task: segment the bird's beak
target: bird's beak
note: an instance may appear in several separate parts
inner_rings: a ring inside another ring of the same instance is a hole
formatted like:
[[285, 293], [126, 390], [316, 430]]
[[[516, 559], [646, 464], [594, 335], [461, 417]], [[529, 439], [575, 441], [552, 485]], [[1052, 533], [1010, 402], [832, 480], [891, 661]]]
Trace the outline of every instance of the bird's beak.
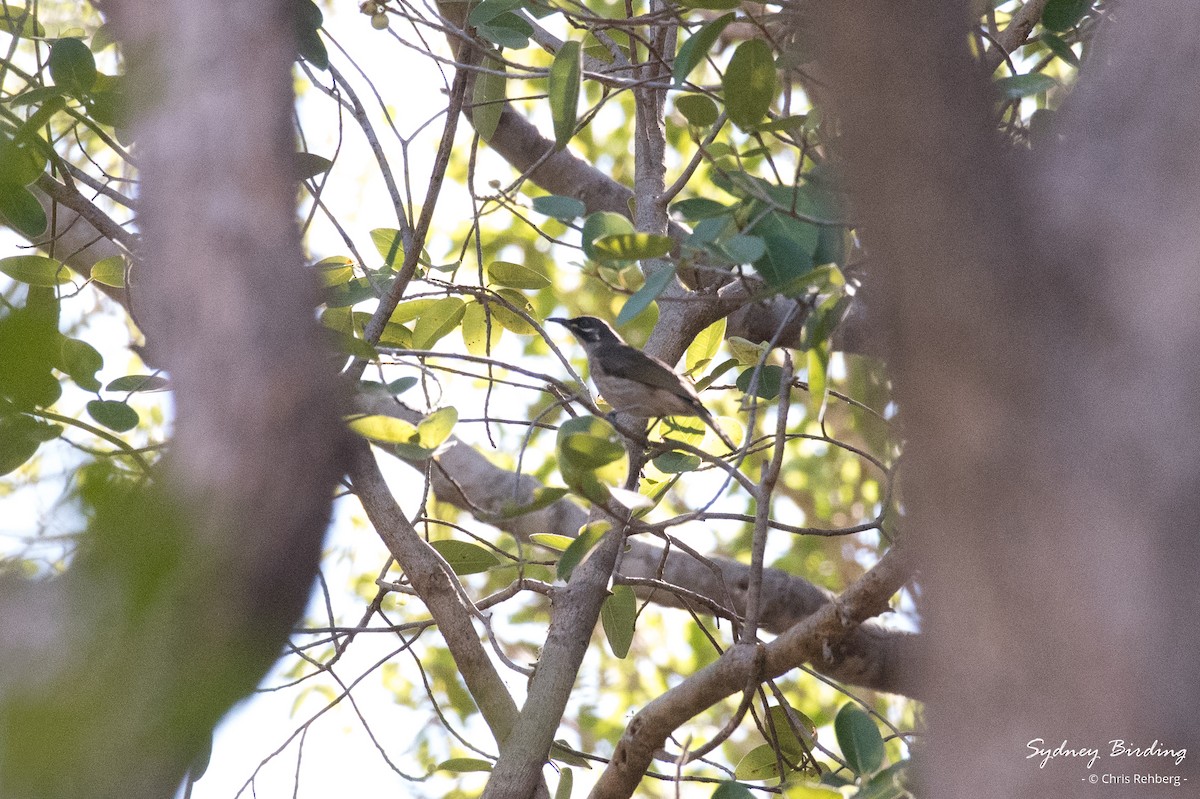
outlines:
[[568, 326], [568, 320], [564, 318], [559, 318], [555, 317], [553, 318], [547, 318], [547, 322], [553, 322], [564, 326]]

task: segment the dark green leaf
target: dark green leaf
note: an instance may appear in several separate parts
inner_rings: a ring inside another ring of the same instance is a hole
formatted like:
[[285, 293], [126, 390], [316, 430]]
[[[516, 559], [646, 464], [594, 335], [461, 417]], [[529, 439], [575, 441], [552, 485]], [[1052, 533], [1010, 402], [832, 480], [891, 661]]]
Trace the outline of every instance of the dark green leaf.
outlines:
[[531, 513], [549, 506], [556, 502], [568, 493], [568, 489], [560, 487], [542, 487], [534, 490], [533, 494], [529, 502], [521, 505], [510, 502], [505, 504], [499, 514], [501, 518], [510, 518]]
[[293, 157], [293, 179], [299, 181], [306, 180], [328, 171], [332, 166], [332, 161], [316, 154], [305, 152], [298, 152]]
[[997, 79], [994, 84], [1004, 97], [1011, 99], [1018, 99], [1046, 92], [1060, 85], [1055, 79], [1040, 73], [1028, 73], [1021, 75], [1005, 77]]
[[506, 68], [503, 62], [495, 58], [485, 57], [481, 63], [481, 67], [489, 71], [481, 72], [476, 76], [472, 98], [472, 122], [481, 139], [489, 141], [498, 126], [505, 105], [507, 77], [505, 73]]
[[14, 471], [34, 456], [41, 443], [54, 439], [62, 433], [63, 429], [60, 425], [43, 423], [25, 414], [0, 414], [0, 476]]
[[724, 29], [735, 17], [735, 13], [727, 13], [718, 18], [707, 23], [703, 26], [681, 46], [673, 67], [673, 78], [676, 85], [682, 84], [693, 70], [706, 56]]
[[167, 379], [157, 375], [127, 375], [115, 379], [105, 386], [105, 390], [111, 392], [151, 392], [169, 389], [169, 383]]
[[[767, 256], [754, 263], [755, 268], [764, 278], [770, 286], [778, 290], [786, 286], [792, 287], [795, 279], [809, 273], [813, 267], [812, 252], [819, 234], [813, 225], [803, 225], [811, 234], [811, 246], [808, 241], [781, 233], [769, 233], [762, 237], [766, 248]], [[797, 226], [787, 225], [793, 228]]]
[[556, 570], [558, 578], [568, 582], [574, 569], [578, 565], [603, 537], [610, 527], [609, 522], [596, 522], [586, 525], [560, 558]]
[[514, 13], [504, 13], [495, 17], [485, 24], [476, 26], [476, 31], [479, 36], [499, 46], [514, 49], [522, 49], [529, 45], [529, 37], [533, 34], [533, 29], [529, 22]]
[[469, 542], [453, 540], [432, 541], [430, 546], [445, 559], [455, 574], [459, 576], [483, 572], [502, 563], [492, 552], [479, 545]]
[[390, 381], [386, 386], [390, 394], [397, 396], [417, 385], [419, 381], [416, 377], [407, 376]]
[[582, 59], [580, 42], [568, 40], [564, 42], [555, 56], [549, 74], [549, 99], [557, 148], [564, 148], [573, 134], [577, 118], [582, 72]]
[[329, 66], [328, 52], [317, 31], [323, 23], [323, 15], [319, 7], [311, 0], [292, 0], [292, 8], [298, 55], [321, 70], [328, 70]]
[[472, 9], [467, 18], [468, 25], [476, 27], [487, 24], [498, 17], [516, 10], [523, 6], [526, 0], [484, 0]]
[[1042, 23], [1047, 29], [1058, 32], [1066, 31], [1076, 25], [1088, 11], [1091, 7], [1093, 0], [1049, 0], [1043, 11], [1042, 18]]
[[24, 186], [0, 180], [0, 217], [16, 230], [31, 239], [41, 235], [47, 230], [48, 220], [44, 210], [36, 197]]
[[36, 286], [53, 287], [71, 282], [71, 274], [69, 269], [59, 261], [41, 255], [22, 255], [0, 259], [0, 271], [17, 281]]
[[126, 403], [118, 401], [106, 400], [93, 400], [88, 402], [86, 408], [88, 413], [96, 422], [116, 432], [124, 432], [136, 427], [139, 421], [138, 413]]
[[672, 281], [675, 275], [675, 268], [672, 264], [655, 269], [647, 278], [645, 284], [626, 301], [618, 315], [615, 323], [619, 326], [628, 323], [648, 307]]
[[707, 95], [697, 94], [686, 94], [676, 99], [676, 108], [687, 120], [689, 124], [699, 127], [708, 127], [715, 123], [719, 114], [716, 104]]
[[52, 43], [48, 61], [48, 67], [55, 84], [73, 95], [80, 96], [90, 91], [96, 80], [97, 72], [94, 56], [86, 44], [76, 38], [61, 38]]
[[720, 783], [712, 795], [711, 799], [752, 799], [753, 795], [747, 787], [739, 783], [730, 781]]
[[1061, 37], [1051, 33], [1044, 33], [1041, 37], [1041, 41], [1058, 57], [1077, 68], [1081, 65], [1079, 58], [1069, 44], [1062, 39]]
[[613, 586], [611, 595], [606, 598], [601, 609], [601, 623], [610, 647], [615, 656], [624, 659], [627, 655], [634, 636], [637, 611], [637, 603], [632, 588], [626, 585]]
[[86, 391], [93, 392], [100, 391], [101, 385], [94, 375], [103, 367], [103, 357], [93, 346], [80, 339], [64, 337], [62, 341], [62, 371], [69, 375], [79, 387]]
[[686, 473], [698, 469], [703, 462], [700, 457], [689, 453], [670, 451], [661, 454], [655, 457], [652, 462], [659, 471], [668, 474]]
[[686, 220], [694, 222], [703, 219], [719, 216], [727, 212], [729, 207], [709, 198], [696, 197], [679, 201], [670, 206], [671, 213], [679, 215]]
[[0, 175], [3, 175], [2, 182], [10, 185], [27, 186], [35, 181], [45, 169], [48, 160], [36, 143], [44, 144], [31, 129], [23, 128], [24, 134], [14, 140], [0, 133]]
[[[760, 370], [756, 389], [754, 395], [767, 400], [774, 400], [779, 394], [782, 375], [782, 367], [771, 364], [765, 364]], [[750, 393], [750, 388], [755, 369], [751, 367], [743, 371], [736, 380], [737, 387], [745, 393]]]
[[777, 90], [777, 75], [770, 45], [762, 39], [750, 39], [739, 44], [728, 65], [723, 78], [722, 85], [727, 114], [730, 120], [739, 127], [746, 129], [758, 124], [769, 110]]
[[856, 774], [868, 776], [877, 772], [883, 763], [884, 751], [884, 743], [877, 727], [868, 715], [854, 704], [847, 703], [839, 710], [834, 723], [835, 734], [846, 763]]
[[557, 195], [535, 197], [532, 202], [533, 209], [537, 212], [564, 222], [570, 222], [586, 213], [586, 205], [576, 198]]
[[854, 795], [854, 799], [910, 799], [913, 795], [906, 784], [908, 761], [901, 761], [890, 766], [876, 774]]
[[731, 237], [720, 243], [721, 250], [734, 262], [740, 264], [747, 264], [756, 262], [766, 255], [766, 243], [761, 237], [741, 234]]

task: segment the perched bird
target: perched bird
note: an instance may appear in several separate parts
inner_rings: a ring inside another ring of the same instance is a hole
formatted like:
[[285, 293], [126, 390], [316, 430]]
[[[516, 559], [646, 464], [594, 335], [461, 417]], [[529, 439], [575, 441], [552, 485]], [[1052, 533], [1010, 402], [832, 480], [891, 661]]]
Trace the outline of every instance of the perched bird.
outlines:
[[609, 324], [593, 316], [581, 316], [572, 319], [552, 318], [546, 320], [565, 326], [583, 346], [588, 359], [591, 376], [601, 395], [616, 411], [646, 418], [669, 416], [698, 416], [709, 426], [732, 451], [736, 446], [717, 425], [710, 412], [705, 408], [693, 386], [664, 362], [628, 345]]

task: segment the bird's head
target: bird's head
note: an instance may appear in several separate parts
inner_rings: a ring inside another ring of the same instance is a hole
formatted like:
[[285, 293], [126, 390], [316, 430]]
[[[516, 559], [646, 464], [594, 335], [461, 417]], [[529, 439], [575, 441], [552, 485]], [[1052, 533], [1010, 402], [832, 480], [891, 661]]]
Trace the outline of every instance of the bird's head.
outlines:
[[572, 319], [558, 318], [549, 318], [548, 321], [563, 325], [573, 334], [580, 343], [586, 346], [612, 342], [617, 343], [622, 343], [622, 339], [609, 324], [600, 319], [590, 316], [581, 316]]

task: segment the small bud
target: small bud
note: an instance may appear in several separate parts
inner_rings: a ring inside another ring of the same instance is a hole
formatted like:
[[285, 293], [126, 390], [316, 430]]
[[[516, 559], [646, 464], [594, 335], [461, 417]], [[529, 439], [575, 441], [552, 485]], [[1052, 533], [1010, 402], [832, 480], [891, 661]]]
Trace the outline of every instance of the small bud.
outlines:
[[374, 14], [371, 18], [371, 24], [374, 29], [379, 30], [387, 29], [389, 24], [387, 15], [382, 12]]

